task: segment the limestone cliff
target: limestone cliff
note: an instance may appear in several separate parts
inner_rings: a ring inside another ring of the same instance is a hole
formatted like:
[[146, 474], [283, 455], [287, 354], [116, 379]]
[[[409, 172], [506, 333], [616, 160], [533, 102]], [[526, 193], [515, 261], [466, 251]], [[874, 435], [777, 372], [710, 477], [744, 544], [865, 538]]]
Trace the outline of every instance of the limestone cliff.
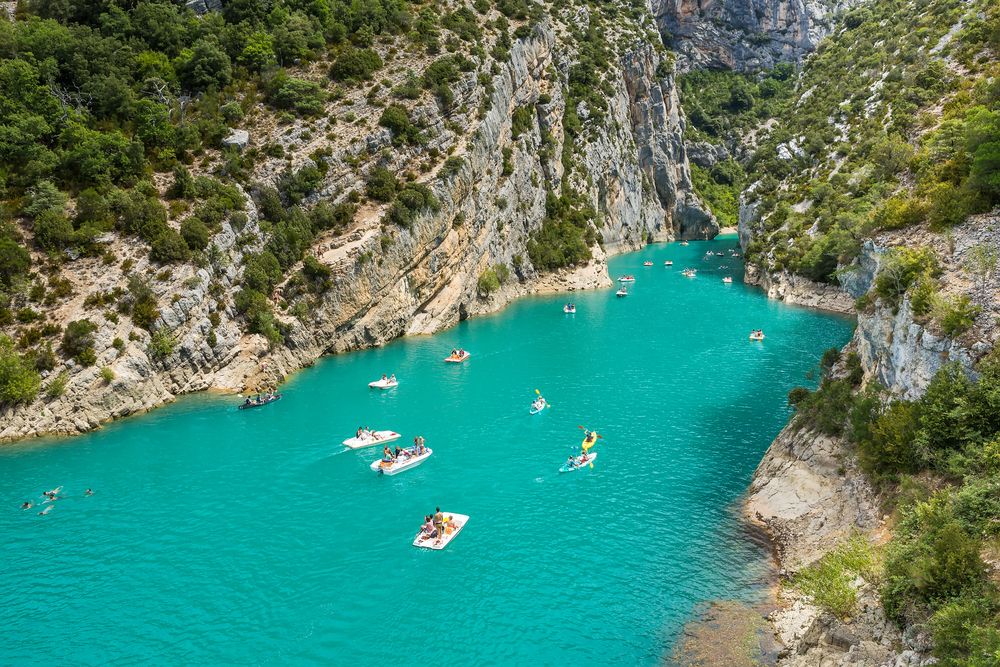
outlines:
[[[249, 196], [245, 202], [246, 223], [238, 230], [227, 220], [213, 241], [218, 257], [205, 269], [187, 265], [160, 274], [154, 285], [161, 315], [154, 329], [168, 333], [176, 342], [155, 353], [150, 334], [124, 319], [102, 322], [94, 343], [98, 364], [87, 368], [71, 360], [48, 375], [48, 381], [64, 370], [69, 379], [65, 394], [0, 410], [0, 438], [87, 431], [107, 420], [153, 408], [181, 393], [214, 388], [233, 391], [271, 386], [321, 355], [380, 345], [398, 336], [437, 332], [468, 317], [502, 308], [513, 298], [533, 291], [611, 286], [603, 258], [608, 254], [638, 249], [651, 240], [712, 238], [719, 226], [693, 193], [682, 136], [684, 128], [672, 76], [656, 80], [661, 55], [645, 44], [624, 53], [609, 77], [613, 92], [604, 123], [582, 116], [584, 134], [577, 147], [584, 165], [569, 180], [588, 199], [598, 215], [601, 246], [592, 247], [593, 258], [576, 267], [542, 275], [531, 264], [525, 245], [545, 215], [545, 197], [564, 177], [561, 161], [566, 74], [576, 54], [562, 46], [547, 23], [515, 43], [489, 94], [471, 73], [454, 86], [456, 98], [450, 118], [430, 106], [413, 112], [424, 115], [431, 138], [426, 146], [388, 151], [392, 134], [381, 128], [325, 158], [330, 167], [323, 186], [306, 201], [343, 200], [351, 190], [363, 188], [364, 174], [350, 165], [361, 155], [383, 155], [381, 164], [395, 170], [429, 149], [447, 151], [465, 162], [455, 173], [423, 176], [441, 207], [418, 214], [410, 229], [386, 227], [386, 207], [371, 203], [361, 209], [355, 226], [342, 236], [319, 238], [312, 251], [331, 271], [331, 286], [305, 314], [277, 313], [286, 332], [284, 344], [272, 348], [260, 335], [244, 335], [232, 295], [239, 290], [245, 255], [262, 249], [268, 231]], [[77, 296], [55, 315], [66, 322], [87, 316], [84, 297], [125, 286], [127, 275], [117, 267], [102, 267], [97, 259], [81, 259], [74, 265]], [[142, 243], [116, 239], [113, 250], [139, 275], [155, 274]], [[489, 296], [479, 292], [478, 276], [498, 263], [511, 268], [510, 280]], [[512, 112], [525, 106], [533, 111], [531, 127], [515, 138], [512, 131]], [[272, 140], [293, 146], [296, 134], [275, 129]], [[260, 177], [277, 179], [280, 165], [264, 165]], [[513, 171], [505, 176], [502, 149], [510, 149]], [[463, 110], [481, 108], [488, 96], [488, 111], [479, 119]], [[111, 382], [101, 378], [99, 369], [106, 366], [115, 373]], [[542, 151], [543, 130], [556, 144]]]
[[778, 62], [799, 60], [811, 53], [823, 38], [833, 30], [833, 13], [857, 3], [849, 1], [832, 5], [799, 0], [651, 0], [651, 8], [661, 30], [670, 34], [682, 71], [701, 68], [715, 68], [749, 72], [773, 68]]

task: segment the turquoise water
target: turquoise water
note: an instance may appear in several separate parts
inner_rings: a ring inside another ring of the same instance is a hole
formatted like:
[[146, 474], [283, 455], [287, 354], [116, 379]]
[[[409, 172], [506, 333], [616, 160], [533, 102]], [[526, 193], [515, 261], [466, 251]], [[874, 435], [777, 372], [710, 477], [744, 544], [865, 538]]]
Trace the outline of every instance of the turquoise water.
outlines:
[[[0, 664], [141, 665], [415, 665], [580, 665], [661, 664], [698, 601], [748, 597], [767, 566], [765, 556], [740, 530], [738, 502], [761, 456], [786, 419], [785, 397], [828, 347], [847, 342], [853, 321], [767, 300], [760, 290], [740, 285], [738, 259], [700, 260], [706, 249], [736, 245], [729, 239], [657, 246], [610, 260], [613, 278], [627, 271], [638, 278], [628, 298], [616, 299], [612, 290], [573, 294], [577, 315], [561, 313], [566, 294], [523, 298], [496, 315], [473, 319], [436, 336], [402, 339], [382, 348], [323, 359], [283, 384], [284, 400], [258, 410], [236, 411], [237, 399], [209, 393], [183, 397], [174, 404], [78, 438], [34, 440], [0, 446], [0, 619], [7, 639], [0, 643]], [[361, 425], [424, 436], [435, 454], [421, 466], [393, 477], [376, 477], [367, 467], [380, 453], [374, 448], [351, 451], [339, 444]], [[442, 552], [410, 546], [423, 516], [435, 507], [472, 516], [464, 531]], [[602, 433], [595, 467], [560, 475], [557, 470], [581, 439], [580, 424]], [[61, 484], [66, 495], [46, 517], [19, 504]], [[401, 386], [386, 392], [368, 389], [366, 383], [394, 371]], [[554, 406], [536, 416], [527, 413], [537, 387]], [[463, 365], [444, 364], [442, 358], [459, 345], [473, 353]], [[695, 280], [679, 275], [685, 264], [702, 269]], [[747, 341], [751, 328], [765, 329], [764, 343]]]

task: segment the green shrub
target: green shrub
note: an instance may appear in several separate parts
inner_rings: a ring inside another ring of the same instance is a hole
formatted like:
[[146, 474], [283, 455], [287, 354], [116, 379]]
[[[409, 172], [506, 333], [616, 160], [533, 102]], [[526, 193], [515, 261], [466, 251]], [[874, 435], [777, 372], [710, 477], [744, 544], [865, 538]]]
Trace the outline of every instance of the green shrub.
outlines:
[[530, 105], [515, 108], [512, 114], [511, 128], [512, 138], [516, 140], [522, 133], [531, 131], [533, 127], [534, 113]]
[[510, 272], [505, 264], [499, 262], [494, 265], [493, 270], [500, 285], [506, 284], [510, 277]]
[[195, 217], [189, 217], [182, 222], [180, 228], [180, 234], [190, 250], [204, 250], [208, 245], [210, 234], [209, 230], [202, 221]]
[[212, 329], [206, 338], [206, 342], [210, 348], [214, 348], [217, 344], [217, 338], [216, 333], [214, 329]]
[[46, 394], [52, 398], [57, 398], [62, 396], [65, 394], [69, 379], [68, 373], [66, 371], [62, 371], [47, 384], [46, 389]]
[[37, 395], [41, 382], [41, 378], [31, 361], [16, 353], [13, 340], [5, 335], [0, 335], [0, 403], [19, 404], [31, 403]]
[[876, 212], [874, 218], [877, 225], [886, 230], [902, 229], [922, 222], [927, 215], [928, 207], [924, 201], [907, 195], [897, 195], [887, 200]]
[[190, 258], [190, 249], [185, 239], [177, 232], [172, 229], [168, 229], [152, 242], [150, 254], [150, 259], [157, 262], [164, 263], [168, 263], [183, 262]]
[[369, 79], [372, 73], [382, 68], [383, 62], [377, 53], [369, 48], [362, 50], [351, 50], [343, 52], [330, 67], [329, 72], [330, 78], [336, 81], [341, 81], [349, 79]]
[[88, 347], [76, 355], [76, 361], [85, 367], [91, 367], [96, 363], [97, 357], [94, 348]]
[[875, 478], [895, 479], [898, 474], [915, 472], [917, 461], [913, 446], [919, 424], [919, 407], [909, 401], [892, 401], [885, 413], [878, 415], [874, 423], [867, 430], [867, 436], [858, 442], [859, 457], [862, 467]]
[[394, 175], [385, 168], [379, 166], [372, 169], [366, 189], [368, 196], [379, 201], [386, 202], [391, 202], [395, 197], [396, 191], [399, 186], [398, 181]]
[[154, 357], [167, 357], [171, 355], [178, 344], [178, 341], [172, 333], [163, 329], [159, 329], [152, 334], [150, 343], [147, 347], [147, 354]]
[[100, 376], [106, 383], [110, 384], [115, 378], [115, 373], [113, 369], [108, 366], [105, 366], [100, 369]]
[[453, 156], [446, 159], [439, 172], [440, 175], [444, 177], [448, 177], [458, 173], [465, 164], [465, 160], [461, 157], [457, 156]]
[[71, 222], [60, 212], [53, 210], [44, 210], [36, 217], [34, 223], [35, 240], [41, 248], [48, 250], [55, 250], [70, 243], [73, 236], [73, 227]]
[[788, 404], [791, 406], [796, 406], [808, 398], [811, 392], [806, 387], [796, 387], [788, 392]]
[[972, 305], [969, 295], [952, 296], [945, 304], [940, 315], [940, 324], [945, 334], [951, 337], [956, 337], [966, 332], [974, 323], [976, 317], [982, 309], [979, 305]]
[[852, 615], [857, 604], [857, 589], [854, 583], [859, 576], [867, 582], [876, 585], [880, 582], [882, 574], [882, 555], [866, 536], [855, 533], [828, 552], [816, 563], [798, 572], [794, 579], [795, 585], [808, 595], [812, 596], [816, 604], [822, 608], [844, 618]]
[[875, 280], [873, 292], [880, 297], [895, 305], [910, 286], [922, 276], [938, 277], [941, 273], [940, 264], [936, 254], [931, 247], [909, 248], [902, 247], [893, 249], [886, 254]]
[[125, 343], [120, 337], [116, 337], [113, 341], [112, 346], [120, 352], [124, 351], [125, 347]]
[[72, 321], [67, 324], [62, 339], [62, 347], [70, 356], [78, 356], [87, 349], [92, 347], [94, 343], [94, 333], [98, 330], [98, 326], [87, 318], [82, 320]]
[[303, 273], [309, 278], [313, 280], [321, 280], [329, 278], [331, 274], [330, 268], [319, 261], [311, 255], [307, 255], [303, 261]]
[[486, 269], [480, 276], [478, 280], [478, 288], [480, 293], [487, 296], [500, 288], [500, 283], [493, 269]]

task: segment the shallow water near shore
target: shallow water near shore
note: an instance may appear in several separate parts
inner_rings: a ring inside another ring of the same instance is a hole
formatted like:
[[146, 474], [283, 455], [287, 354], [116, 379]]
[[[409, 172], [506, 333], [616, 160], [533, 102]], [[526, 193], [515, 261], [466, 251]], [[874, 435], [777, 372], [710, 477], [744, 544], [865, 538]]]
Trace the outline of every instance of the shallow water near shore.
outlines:
[[[8, 638], [0, 644], [0, 665], [20, 665], [54, 661], [75, 665], [413, 665], [581, 665], [662, 664], [702, 600], [752, 600], [768, 565], [765, 551], [744, 536], [737, 504], [765, 450], [787, 419], [786, 396], [827, 348], [848, 342], [853, 319], [772, 302], [758, 289], [742, 285], [740, 260], [702, 255], [737, 245], [735, 236], [688, 245], [661, 244], [608, 260], [612, 276], [635, 275], [628, 298], [616, 298], [613, 290], [530, 296], [491, 316], [476, 318], [435, 336], [400, 339], [382, 348], [325, 358], [283, 383], [284, 399], [261, 409], [237, 411], [238, 398], [209, 393], [185, 396], [168, 406], [71, 439], [40, 439], [0, 446], [0, 619]], [[401, 445], [422, 434], [435, 454], [421, 466], [390, 478], [369, 471], [381, 448], [351, 451], [339, 444], [361, 425], [402, 432]], [[423, 517], [436, 507], [472, 516], [462, 533], [442, 552], [410, 545]], [[578, 424], [600, 432], [595, 467], [564, 474], [556, 472], [583, 437]], [[20, 504], [62, 484], [64, 495], [46, 517]], [[367, 388], [384, 373], [396, 373], [400, 386], [384, 392]], [[553, 406], [534, 417], [527, 413], [537, 387]], [[442, 358], [459, 345], [473, 354], [464, 364], [445, 364]], [[747, 340], [754, 327], [766, 331], [763, 343]], [[700, 269], [697, 279], [680, 276], [685, 265]], [[578, 306], [575, 316], [561, 312], [567, 299]]]

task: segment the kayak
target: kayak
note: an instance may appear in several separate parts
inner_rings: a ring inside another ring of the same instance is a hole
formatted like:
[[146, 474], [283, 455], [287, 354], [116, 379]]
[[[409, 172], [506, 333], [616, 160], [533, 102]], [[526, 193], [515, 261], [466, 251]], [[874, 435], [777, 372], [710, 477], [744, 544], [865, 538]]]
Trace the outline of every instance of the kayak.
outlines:
[[539, 413], [547, 407], [547, 403], [543, 403], [540, 408], [536, 408], [533, 402], [529, 410], [529, 414], [533, 415]]
[[559, 470], [560, 473], [572, 472], [581, 468], [582, 467], [587, 467], [597, 458], [597, 453], [589, 453], [588, 456], [587, 461], [581, 465], [580, 462], [582, 457], [578, 457], [574, 458], [574, 465], [564, 464]]
[[470, 355], [469, 351], [465, 351], [463, 355], [459, 357], [450, 356], [443, 361], [453, 363], [460, 363], [465, 361]]
[[370, 469], [375, 473], [387, 475], [393, 475], [421, 464], [433, 453], [433, 449], [427, 448], [420, 456], [413, 456], [409, 454], [413, 452], [412, 448], [406, 450], [394, 461], [386, 461], [383, 459], [376, 460], [370, 465]]
[[573, 314], [577, 311], [576, 310], [575, 306], [571, 306], [573, 307], [566, 305], [563, 309], [564, 313]]
[[259, 402], [255, 401], [251, 401], [250, 403], [244, 403], [239, 405], [237, 408], [241, 410], [246, 409], [260, 407], [281, 399], [282, 395], [281, 394], [277, 394], [265, 399], [261, 399]]
[[369, 388], [378, 388], [384, 390], [389, 388], [393, 388], [398, 386], [398, 381], [391, 381], [387, 379], [368, 383]]
[[459, 534], [469, 520], [469, 516], [465, 515], [444, 512], [445, 522], [444, 535], [439, 538], [426, 538], [422, 532], [418, 533], [413, 542], [413, 546], [438, 550], [442, 549]]
[[393, 441], [401, 437], [401, 435], [390, 430], [378, 431], [371, 435], [365, 435], [360, 438], [356, 437], [342, 441], [344, 445], [352, 449], [362, 448]]
[[591, 447], [595, 444], [599, 436], [596, 432], [591, 432], [594, 436], [593, 440], [588, 440], [586, 435], [582, 443], [582, 446], [585, 451]]

